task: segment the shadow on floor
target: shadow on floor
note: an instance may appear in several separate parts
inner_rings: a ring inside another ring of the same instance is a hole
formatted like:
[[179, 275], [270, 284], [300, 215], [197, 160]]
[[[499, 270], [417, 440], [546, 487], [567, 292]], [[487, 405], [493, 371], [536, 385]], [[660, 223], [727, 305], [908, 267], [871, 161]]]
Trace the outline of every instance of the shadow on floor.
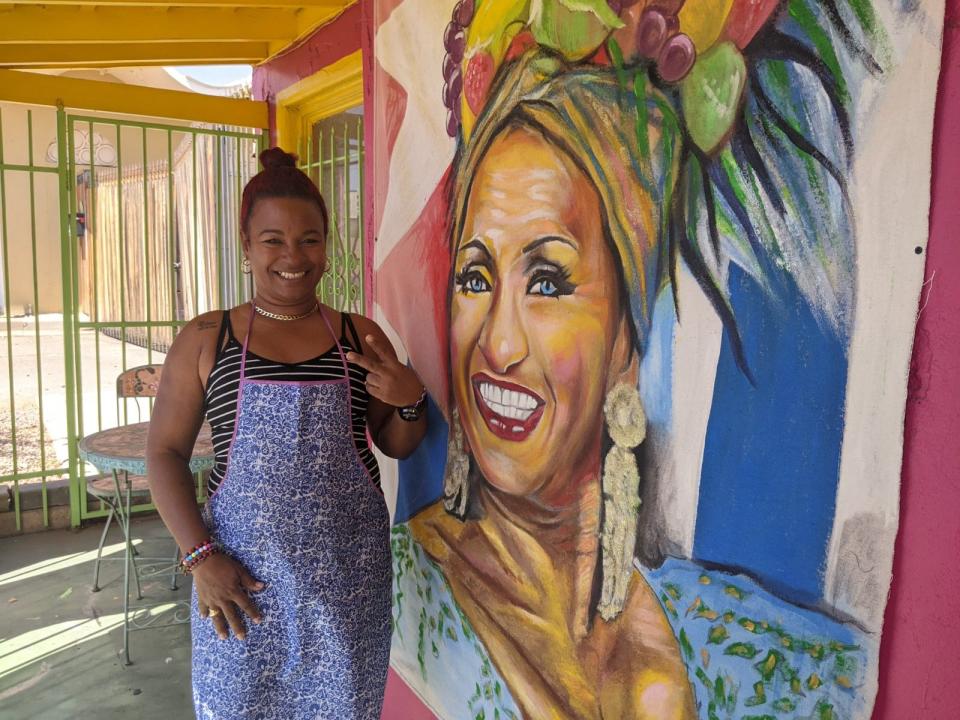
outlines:
[[[193, 716], [190, 694], [190, 645], [188, 625], [157, 627], [130, 633], [131, 666], [125, 668], [122, 658], [122, 623], [123, 551], [119, 529], [111, 528], [100, 578], [101, 592], [91, 593], [93, 561], [102, 525], [94, 525], [76, 532], [56, 530], [0, 540], [0, 715], [11, 720], [65, 720], [129, 718], [140, 720], [190, 720]], [[174, 603], [189, 601], [189, 579], [180, 578], [178, 591], [170, 591], [168, 574], [143, 580], [144, 605], [161, 606], [155, 612], [158, 625], [175, 616]], [[133, 535], [143, 556], [170, 557], [174, 544], [157, 516], [135, 520]]]

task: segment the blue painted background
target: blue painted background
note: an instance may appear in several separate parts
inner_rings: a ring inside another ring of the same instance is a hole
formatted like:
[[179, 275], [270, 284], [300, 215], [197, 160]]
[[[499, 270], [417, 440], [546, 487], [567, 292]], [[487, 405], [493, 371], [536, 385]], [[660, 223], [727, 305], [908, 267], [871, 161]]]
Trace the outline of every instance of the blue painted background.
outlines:
[[726, 334], [722, 343], [704, 452], [694, 546], [694, 559], [742, 569], [785, 598], [796, 602], [816, 602], [823, 594], [823, 567], [832, 526], [842, 438], [847, 361], [841, 342], [821, 329], [793, 284], [782, 287], [780, 304], [763, 294], [753, 281], [731, 266], [730, 283], [733, 307], [756, 385], [752, 386], [736, 365]]

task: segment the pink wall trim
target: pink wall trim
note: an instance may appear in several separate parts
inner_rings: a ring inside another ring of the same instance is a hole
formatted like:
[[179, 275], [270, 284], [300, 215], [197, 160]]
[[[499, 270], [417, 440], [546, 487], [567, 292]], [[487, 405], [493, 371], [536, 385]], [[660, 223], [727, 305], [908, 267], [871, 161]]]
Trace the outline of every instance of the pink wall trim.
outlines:
[[424, 705], [397, 674], [391, 668], [388, 675], [382, 720], [436, 720], [436, 716], [428, 709]]
[[363, 54], [364, 98], [365, 115], [364, 120], [364, 141], [365, 153], [363, 194], [365, 199], [364, 217], [365, 267], [366, 306], [365, 311], [368, 316], [373, 317], [373, 300], [376, 296], [376, 277], [374, 271], [374, 257], [376, 237], [375, 185], [375, 168], [373, 148], [378, 125], [373, 110], [375, 106], [374, 95], [375, 57], [373, 48], [374, 22], [373, 0], [360, 0], [359, 4], [361, 15], [360, 45]]
[[955, 675], [960, 651], [960, 311], [960, 246], [956, 230], [960, 225], [960, 0], [947, 0], [942, 65], [933, 143], [932, 200], [925, 277], [912, 359], [906, 415], [900, 529], [895, 548], [893, 584], [886, 612], [880, 662], [880, 684], [873, 720], [954, 720], [960, 716], [960, 686]]
[[256, 67], [253, 73], [252, 91], [254, 99], [267, 101], [272, 105], [278, 92], [352, 53], [360, 48], [362, 14], [360, 4], [356, 2], [331, 22], [318, 29], [313, 35], [298, 45]]

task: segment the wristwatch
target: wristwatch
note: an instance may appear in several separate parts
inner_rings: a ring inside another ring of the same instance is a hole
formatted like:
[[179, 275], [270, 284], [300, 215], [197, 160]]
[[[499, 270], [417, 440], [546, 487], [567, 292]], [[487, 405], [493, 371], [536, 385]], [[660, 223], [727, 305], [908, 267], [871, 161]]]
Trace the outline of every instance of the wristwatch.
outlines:
[[397, 408], [397, 413], [403, 421], [414, 422], [420, 419], [426, 407], [427, 401], [427, 391], [424, 389], [419, 399], [412, 405]]

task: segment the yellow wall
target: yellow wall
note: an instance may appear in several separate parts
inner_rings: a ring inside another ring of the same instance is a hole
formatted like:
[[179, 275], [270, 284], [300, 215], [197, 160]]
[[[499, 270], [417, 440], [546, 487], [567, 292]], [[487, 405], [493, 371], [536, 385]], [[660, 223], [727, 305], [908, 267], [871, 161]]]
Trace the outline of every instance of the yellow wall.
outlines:
[[[34, 306], [37, 299], [39, 312], [62, 312], [61, 263], [58, 175], [34, 172], [34, 210], [38, 288], [38, 299], [34, 295], [31, 232], [30, 173], [9, 170], [4, 173], [6, 235], [10, 311], [15, 315], [24, 313], [26, 306]], [[4, 163], [26, 165], [29, 157], [28, 142], [27, 107], [1, 102]], [[56, 139], [56, 111], [52, 108], [32, 108], [34, 164], [56, 168], [45, 160], [47, 145]]]

